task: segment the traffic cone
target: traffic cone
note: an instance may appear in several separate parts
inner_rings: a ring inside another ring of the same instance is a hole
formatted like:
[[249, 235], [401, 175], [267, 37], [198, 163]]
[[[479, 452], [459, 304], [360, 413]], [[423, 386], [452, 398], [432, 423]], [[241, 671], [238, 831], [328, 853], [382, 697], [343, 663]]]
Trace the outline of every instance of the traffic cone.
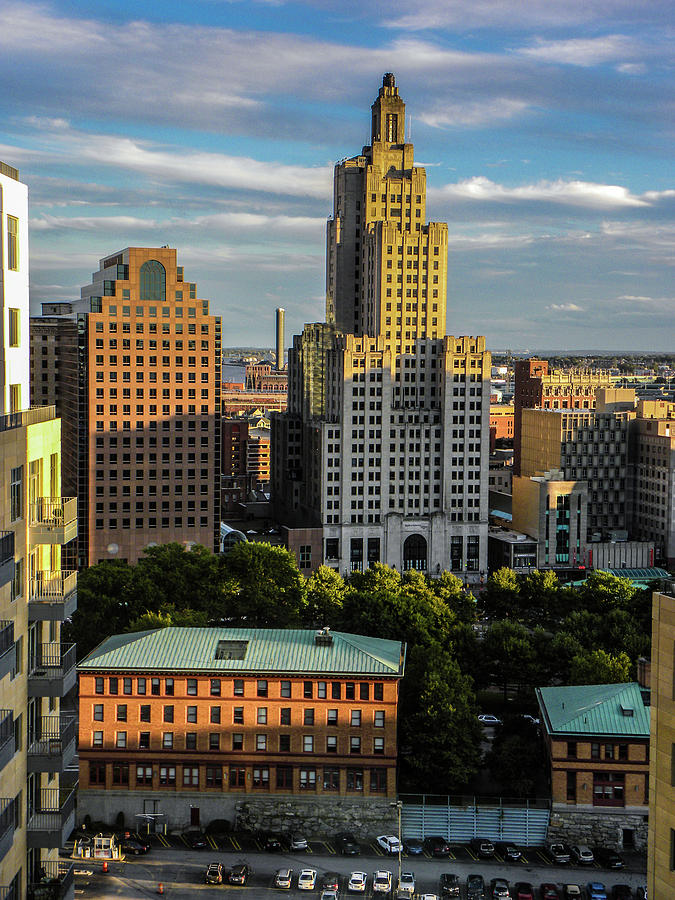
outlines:
[[163, 883], [160, 882], [158, 885], [157, 892], [158, 894], [163, 895], [164, 893], [164, 887]]
[[107, 873], [108, 871], [108, 861], [106, 860], [103, 861], [102, 869], [103, 873]]

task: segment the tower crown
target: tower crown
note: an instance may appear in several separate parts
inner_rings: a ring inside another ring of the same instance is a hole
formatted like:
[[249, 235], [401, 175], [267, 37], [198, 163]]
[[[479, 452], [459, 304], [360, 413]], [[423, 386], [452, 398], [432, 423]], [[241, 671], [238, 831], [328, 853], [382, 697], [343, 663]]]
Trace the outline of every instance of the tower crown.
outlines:
[[379, 90], [378, 97], [372, 105], [372, 127], [371, 140], [373, 144], [377, 142], [385, 142], [391, 144], [403, 144], [405, 139], [405, 105], [399, 96], [398, 89], [395, 83], [395, 77], [393, 73], [385, 73], [382, 86]]

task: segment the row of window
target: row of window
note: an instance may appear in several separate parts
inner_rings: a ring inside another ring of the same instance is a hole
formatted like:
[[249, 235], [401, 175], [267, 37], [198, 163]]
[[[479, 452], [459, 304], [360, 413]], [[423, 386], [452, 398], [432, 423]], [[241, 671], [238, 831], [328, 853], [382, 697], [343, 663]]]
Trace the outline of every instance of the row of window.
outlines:
[[[339, 723], [339, 709], [325, 709], [325, 718], [312, 707], [302, 709], [302, 725], [325, 724], [329, 726], [337, 726], [346, 722]], [[268, 707], [257, 707], [255, 713], [255, 721], [257, 725], [277, 724], [289, 727], [292, 723], [292, 708], [279, 708], [278, 713], [278, 723], [272, 720], [277, 718]], [[364, 722], [363, 709], [350, 709], [349, 714], [349, 726], [360, 727]], [[199, 719], [199, 706], [188, 705], [185, 709], [185, 723], [197, 723]], [[115, 704], [115, 721], [128, 722], [129, 710], [127, 704]], [[373, 710], [372, 723], [375, 728], [384, 728], [386, 719], [385, 710]], [[164, 705], [162, 709], [162, 722], [174, 723], [176, 712], [174, 705]], [[244, 724], [246, 712], [245, 707], [232, 707], [232, 724]], [[221, 706], [210, 706], [209, 711], [209, 721], [213, 724], [219, 724], [223, 721]], [[138, 706], [139, 722], [151, 722], [152, 708], [150, 704]], [[105, 721], [104, 704], [93, 704], [93, 721]], [[322, 721], [318, 721], [321, 715]]]
[[[306, 699], [328, 699], [330, 693], [330, 699], [343, 699], [350, 700], [356, 699], [358, 693], [359, 700], [370, 700], [372, 687], [372, 700], [383, 700], [384, 683], [327, 681], [316, 682], [305, 680], [302, 684], [302, 696]], [[130, 695], [134, 693], [134, 680], [136, 684], [136, 694], [141, 696], [149, 693], [155, 696], [174, 696], [176, 684], [175, 678], [143, 677], [136, 678], [111, 676], [107, 678], [109, 694], [115, 696], [121, 692]], [[270, 682], [266, 679], [258, 679], [255, 684], [256, 696], [288, 698], [300, 696], [300, 682], [285, 680], [271, 682], [273, 689], [270, 693]], [[246, 695], [250, 695], [253, 683], [244, 679], [229, 679], [211, 678], [208, 685], [210, 696], [244, 696], [247, 687]], [[205, 695], [206, 680], [201, 681], [195, 678], [179, 679], [181, 691], [188, 696]], [[98, 675], [95, 679], [95, 694], [104, 694], [106, 678]], [[199, 688], [200, 683], [204, 689], [200, 695]]]
[[179, 783], [184, 787], [192, 787], [206, 789], [221, 789], [228, 784], [230, 789], [251, 787], [269, 789], [273, 778], [278, 790], [316, 791], [318, 787], [325, 791], [336, 792], [342, 789], [348, 791], [364, 791], [364, 784], [369, 784], [370, 793], [387, 792], [387, 768], [354, 768], [324, 767], [320, 769], [309, 767], [276, 766], [272, 769], [267, 766], [239, 767], [201, 766], [197, 763], [186, 763], [181, 766], [163, 765], [154, 768], [146, 762], [132, 763], [121, 763], [89, 762], [89, 786], [106, 786], [107, 768], [111, 768], [110, 781], [112, 785], [131, 785], [130, 777], [135, 777], [135, 786], [174, 787]]
[[[169, 334], [173, 333], [180, 335], [185, 334], [183, 324], [179, 322], [173, 323], [163, 322], [161, 329], [161, 334]], [[135, 327], [135, 333], [140, 334], [146, 333], [144, 323], [136, 322]], [[158, 327], [157, 323], [149, 323], [147, 329], [149, 334], [158, 334]], [[197, 334], [197, 328], [195, 323], [189, 322], [187, 328], [187, 334]], [[108, 327], [108, 332], [115, 334], [119, 331], [116, 322], [109, 322]], [[122, 322], [122, 334], [131, 334], [131, 327], [129, 322]], [[209, 333], [209, 324], [202, 324], [200, 327], [200, 333], [204, 335]], [[100, 321], [96, 323], [95, 331], [99, 333], [103, 333], [103, 322]]]
[[[326, 736], [325, 751], [316, 735], [303, 735], [298, 739], [289, 734], [273, 735], [261, 733], [246, 737], [243, 733], [230, 733], [231, 748], [224, 747], [226, 735], [220, 732], [203, 733], [189, 732], [177, 734], [173, 732], [162, 732], [161, 737], [161, 746], [158, 739], [153, 742], [151, 732], [139, 732], [137, 744], [133, 744], [128, 731], [115, 731], [114, 746], [118, 749], [136, 749], [191, 750], [218, 751], [222, 750], [267, 752], [338, 753], [339, 742], [337, 734]], [[349, 740], [349, 753], [358, 755], [365, 751], [365, 745], [360, 735], [350, 735]], [[385, 737], [374, 737], [372, 753], [376, 755], [385, 755]], [[93, 731], [92, 736], [92, 748], [101, 748], [105, 746], [103, 731]], [[272, 746], [272, 737], [278, 737], [278, 746]], [[179, 748], [179, 742], [185, 744]]]
[[[590, 759], [596, 760], [599, 759], [625, 761], [629, 760], [629, 745], [626, 743], [620, 743], [616, 744], [612, 743], [592, 742], [590, 743], [591, 750]], [[567, 757], [572, 759], [583, 758], [578, 756], [578, 743], [575, 741], [569, 741], [566, 746], [567, 750]], [[648, 762], [649, 752], [649, 748], [646, 744], [646, 759]]]

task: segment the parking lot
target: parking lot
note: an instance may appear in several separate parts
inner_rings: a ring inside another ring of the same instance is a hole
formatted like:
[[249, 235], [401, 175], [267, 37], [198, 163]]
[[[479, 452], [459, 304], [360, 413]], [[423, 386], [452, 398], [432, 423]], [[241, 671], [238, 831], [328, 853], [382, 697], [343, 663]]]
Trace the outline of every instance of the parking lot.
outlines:
[[[148, 854], [109, 864], [109, 872], [103, 873], [100, 863], [77, 862], [76, 873], [76, 892], [83, 897], [145, 897], [157, 895], [161, 883], [163, 893], [175, 900], [182, 900], [202, 891], [242, 892], [244, 897], [269, 898], [285, 895], [295, 898], [320, 895], [320, 881], [323, 874], [332, 870], [340, 875], [340, 898], [361, 896], [373, 900], [372, 882], [374, 872], [380, 869], [389, 870], [396, 882], [398, 859], [384, 853], [375, 842], [361, 842], [361, 856], [343, 857], [330, 840], [310, 841], [308, 851], [291, 853], [285, 848], [276, 853], [264, 853], [262, 840], [250, 834], [231, 833], [227, 835], [207, 836], [207, 847], [202, 850], [190, 849], [181, 834], [151, 835], [152, 848]], [[491, 860], [478, 860], [469, 846], [452, 846], [450, 857], [434, 859], [428, 853], [402, 858], [402, 869], [416, 873], [416, 898], [425, 893], [437, 893], [441, 872], [456, 872], [464, 886], [468, 873], [480, 873], [488, 885], [492, 878], [505, 877], [511, 885], [519, 881], [530, 881], [537, 890], [542, 883], [551, 882], [560, 886], [572, 882], [583, 885], [590, 881], [600, 881], [607, 886], [609, 895], [612, 887], [617, 883], [629, 884], [633, 890], [645, 882], [644, 863], [637, 857], [627, 859], [625, 870], [609, 872], [596, 864], [581, 867], [555, 865], [543, 848], [521, 848], [524, 856], [517, 862], [506, 862], [498, 856]], [[226, 869], [244, 860], [251, 865], [254, 873], [246, 887], [204, 884], [204, 873], [209, 862], [221, 862]], [[365, 894], [349, 894], [346, 889], [350, 871], [361, 870], [369, 875]], [[316, 869], [318, 876], [314, 893], [297, 889], [297, 878], [302, 868]], [[274, 871], [285, 867], [293, 869], [292, 889], [283, 891], [273, 887]], [[383, 898], [385, 894], [375, 893], [374, 898]]]

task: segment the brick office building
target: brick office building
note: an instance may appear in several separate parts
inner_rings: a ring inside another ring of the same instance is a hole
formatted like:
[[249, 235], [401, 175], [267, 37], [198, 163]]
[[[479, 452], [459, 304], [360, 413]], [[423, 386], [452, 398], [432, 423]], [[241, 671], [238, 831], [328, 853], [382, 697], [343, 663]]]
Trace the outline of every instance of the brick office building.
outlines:
[[129, 822], [138, 814], [160, 815], [170, 827], [207, 823], [215, 818], [235, 819], [242, 800], [250, 807], [259, 798], [311, 797], [315, 804], [392, 798], [396, 792], [396, 739], [398, 688], [403, 672], [405, 647], [401, 643], [330, 631], [205, 628], [169, 628], [108, 638], [79, 664], [79, 702], [80, 816], [113, 819], [121, 809]]

